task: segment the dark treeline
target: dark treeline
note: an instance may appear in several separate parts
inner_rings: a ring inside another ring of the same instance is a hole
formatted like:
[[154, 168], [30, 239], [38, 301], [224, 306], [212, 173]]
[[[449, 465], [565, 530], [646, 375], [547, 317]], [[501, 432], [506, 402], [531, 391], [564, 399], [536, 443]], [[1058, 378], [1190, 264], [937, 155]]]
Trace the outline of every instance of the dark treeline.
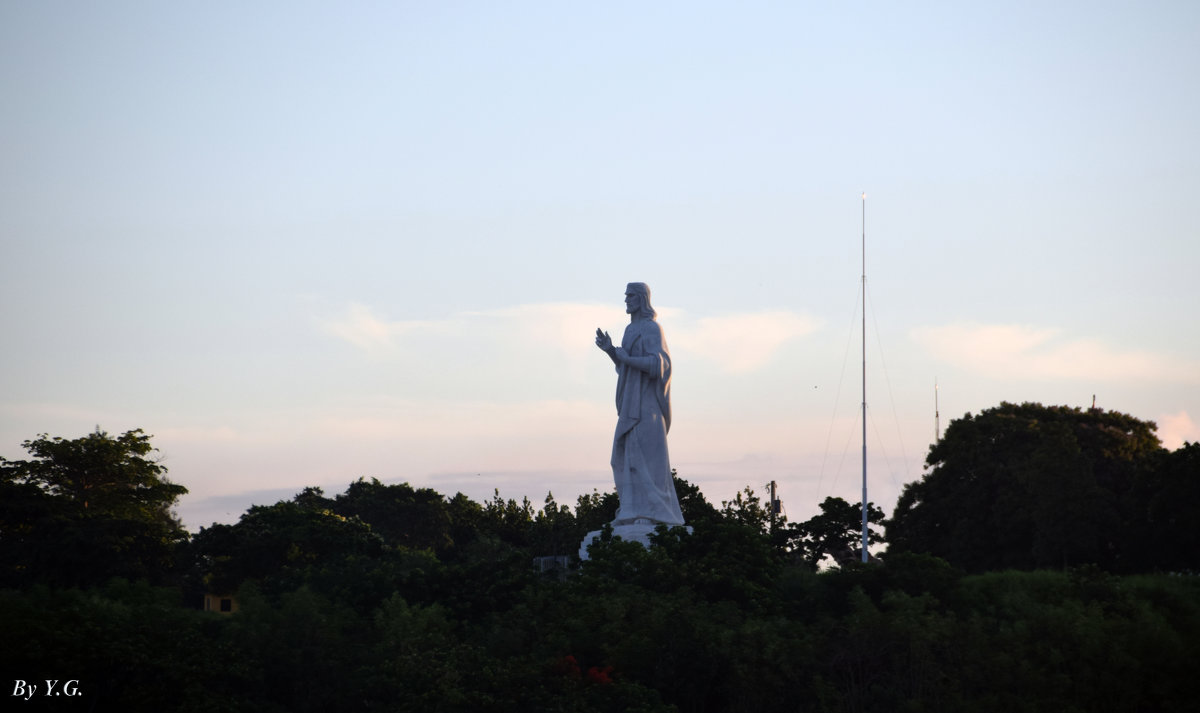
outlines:
[[[866, 566], [856, 562], [860, 505], [829, 497], [810, 521], [788, 524], [749, 488], [717, 506], [681, 477], [675, 485], [692, 531], [660, 529], [654, 549], [606, 538], [591, 549], [591, 560], [543, 572], [534, 558], [575, 553], [586, 531], [601, 529], [616, 513], [615, 493], [593, 493], [572, 504], [444, 496], [431, 490], [361, 479], [334, 496], [312, 487], [273, 505], [252, 507], [236, 522], [187, 534], [169, 510], [184, 489], [169, 482], [140, 430], [113, 437], [99, 431], [74, 441], [43, 436], [25, 444], [30, 460], [0, 460], [0, 667], [13, 684], [71, 683], [74, 696], [29, 695], [28, 710], [327, 711], [1184, 711], [1200, 697], [1200, 584], [1197, 548], [1180, 553], [1166, 539], [1193, 537], [1200, 446], [1162, 450], [1149, 425], [1117, 413], [1005, 404], [954, 423], [929, 455], [930, 472], [907, 488], [890, 522], [872, 506], [872, 540], [883, 553]], [[203, 611], [206, 602], [227, 601], [234, 612]], [[972, 533], [970, 519], [994, 536]]]

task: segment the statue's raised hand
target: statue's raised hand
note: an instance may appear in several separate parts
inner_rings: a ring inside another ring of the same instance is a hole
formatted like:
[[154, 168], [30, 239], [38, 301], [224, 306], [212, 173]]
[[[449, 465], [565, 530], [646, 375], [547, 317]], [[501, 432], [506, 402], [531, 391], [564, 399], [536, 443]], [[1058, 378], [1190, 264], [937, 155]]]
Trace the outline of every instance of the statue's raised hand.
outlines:
[[598, 348], [608, 353], [612, 352], [614, 347], [613, 346], [612, 341], [608, 333], [603, 331], [599, 328], [597, 328], [595, 342]]

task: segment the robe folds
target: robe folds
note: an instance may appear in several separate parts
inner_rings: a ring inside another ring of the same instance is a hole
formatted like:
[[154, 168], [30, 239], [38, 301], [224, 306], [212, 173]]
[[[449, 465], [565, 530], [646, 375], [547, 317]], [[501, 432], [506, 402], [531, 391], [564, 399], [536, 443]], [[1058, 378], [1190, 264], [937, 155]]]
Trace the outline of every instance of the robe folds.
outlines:
[[671, 360], [660, 325], [651, 318], [631, 321], [625, 330], [620, 348], [628, 358], [625, 363], [617, 365], [618, 378], [616, 404], [618, 416], [611, 462], [620, 507], [613, 525], [637, 524], [639, 520], [653, 524], [684, 525], [672, 478], [666, 439], [671, 423], [670, 391], [671, 379]]

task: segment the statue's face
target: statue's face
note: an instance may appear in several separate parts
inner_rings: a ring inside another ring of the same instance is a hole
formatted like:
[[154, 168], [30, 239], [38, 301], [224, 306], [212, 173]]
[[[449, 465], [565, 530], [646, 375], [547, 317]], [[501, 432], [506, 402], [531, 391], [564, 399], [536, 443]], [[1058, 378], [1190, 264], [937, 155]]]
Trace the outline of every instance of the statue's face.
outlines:
[[632, 314], [638, 311], [641, 307], [641, 297], [636, 293], [630, 292], [625, 295], [626, 310], [627, 314]]

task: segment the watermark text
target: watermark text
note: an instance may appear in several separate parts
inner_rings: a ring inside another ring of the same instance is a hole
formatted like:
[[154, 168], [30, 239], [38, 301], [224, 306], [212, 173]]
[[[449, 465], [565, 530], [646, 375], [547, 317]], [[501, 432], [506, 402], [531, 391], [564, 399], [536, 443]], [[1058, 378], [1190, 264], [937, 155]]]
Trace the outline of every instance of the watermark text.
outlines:
[[49, 697], [73, 697], [82, 695], [79, 686], [79, 681], [73, 679], [62, 682], [58, 679], [49, 679], [38, 682], [28, 682], [19, 679], [14, 682], [12, 696], [28, 701], [37, 695]]

